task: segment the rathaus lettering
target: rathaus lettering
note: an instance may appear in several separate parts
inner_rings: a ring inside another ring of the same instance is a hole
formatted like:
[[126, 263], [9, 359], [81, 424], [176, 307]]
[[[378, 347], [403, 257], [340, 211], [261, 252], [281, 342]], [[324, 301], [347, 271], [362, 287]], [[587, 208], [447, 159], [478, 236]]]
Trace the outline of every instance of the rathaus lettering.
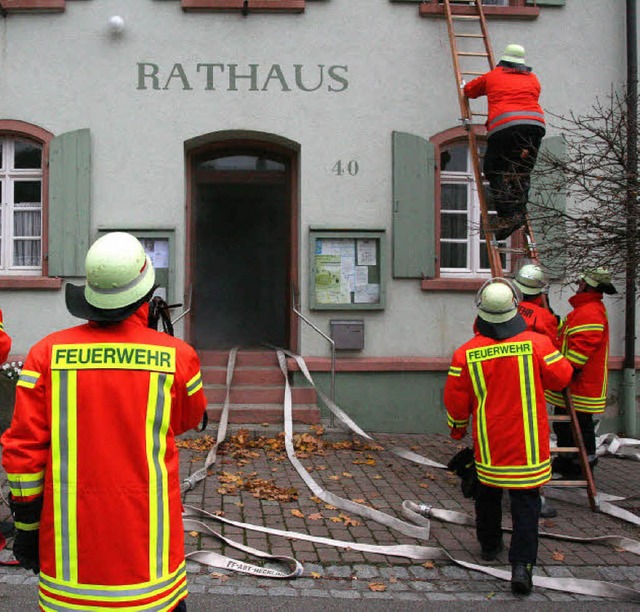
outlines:
[[323, 65], [307, 66], [296, 64], [286, 66], [278, 64], [265, 65], [253, 64], [242, 65], [238, 64], [208, 63], [184, 64], [176, 63], [169, 67], [162, 67], [152, 62], [138, 62], [137, 67], [137, 90], [170, 90], [174, 89], [191, 90], [198, 89], [206, 91], [280, 91], [284, 92], [299, 91], [308, 92], [325, 91], [333, 93], [344, 92], [349, 86], [347, 65]]

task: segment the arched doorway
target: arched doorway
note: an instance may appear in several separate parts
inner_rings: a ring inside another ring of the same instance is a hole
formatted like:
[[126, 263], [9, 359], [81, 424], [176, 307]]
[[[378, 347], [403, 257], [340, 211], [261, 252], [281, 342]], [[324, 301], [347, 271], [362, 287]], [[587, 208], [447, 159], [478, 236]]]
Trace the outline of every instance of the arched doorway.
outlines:
[[291, 315], [292, 300], [297, 288], [297, 260], [298, 222], [295, 192], [297, 183], [297, 155], [295, 151], [276, 144], [244, 140], [226, 140], [194, 149], [188, 154], [190, 219], [187, 235], [189, 253], [188, 274], [191, 296], [191, 308], [188, 330], [189, 341], [198, 350], [222, 350], [233, 346], [258, 347], [269, 344], [297, 350], [297, 335]]

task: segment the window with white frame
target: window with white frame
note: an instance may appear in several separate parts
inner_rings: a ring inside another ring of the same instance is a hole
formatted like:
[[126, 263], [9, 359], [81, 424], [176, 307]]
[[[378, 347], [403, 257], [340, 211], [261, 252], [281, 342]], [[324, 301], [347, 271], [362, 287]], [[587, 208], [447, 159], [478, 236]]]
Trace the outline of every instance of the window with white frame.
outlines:
[[[441, 277], [458, 277], [490, 274], [486, 242], [481, 227], [481, 217], [480, 206], [468, 143], [463, 141], [444, 145], [440, 149], [440, 225], [439, 264]], [[501, 252], [502, 266], [506, 267], [508, 263], [507, 255]], [[496, 214], [488, 201], [490, 217]], [[500, 242], [500, 246], [506, 246], [507, 242]], [[481, 156], [485, 145], [481, 144]]]
[[42, 268], [42, 191], [43, 181], [42, 158], [42, 145], [25, 139], [9, 137], [0, 137], [0, 199], [1, 203], [0, 220], [0, 273], [4, 275], [40, 275]]

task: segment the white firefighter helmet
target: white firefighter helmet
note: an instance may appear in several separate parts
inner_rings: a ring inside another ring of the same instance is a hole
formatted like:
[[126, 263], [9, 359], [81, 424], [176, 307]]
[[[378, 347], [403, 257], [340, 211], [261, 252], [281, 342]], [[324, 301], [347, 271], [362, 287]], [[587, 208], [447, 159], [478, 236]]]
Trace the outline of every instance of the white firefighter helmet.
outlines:
[[523, 294], [533, 296], [543, 293], [548, 285], [544, 272], [538, 264], [525, 264], [518, 271], [515, 278], [514, 283]]
[[85, 262], [87, 282], [84, 287], [66, 285], [66, 299], [68, 310], [77, 317], [93, 320], [121, 320], [133, 313], [154, 287], [155, 275], [154, 268], [141, 243], [136, 237], [124, 232], [112, 232], [101, 237], [90, 247]]
[[507, 62], [525, 65], [525, 48], [521, 45], [512, 43], [506, 46], [503, 54], [499, 60]]
[[579, 277], [580, 280], [584, 280], [586, 284], [604, 293], [611, 294], [617, 293], [617, 291], [611, 282], [612, 278], [610, 271], [606, 268], [602, 267], [597, 267], [584, 271]]
[[476, 305], [478, 309], [478, 316], [485, 321], [492, 323], [503, 323], [509, 321], [515, 317], [518, 312], [517, 308], [519, 301], [519, 295], [517, 289], [512, 286], [507, 280], [500, 278], [494, 278], [486, 282], [479, 291], [476, 297]]

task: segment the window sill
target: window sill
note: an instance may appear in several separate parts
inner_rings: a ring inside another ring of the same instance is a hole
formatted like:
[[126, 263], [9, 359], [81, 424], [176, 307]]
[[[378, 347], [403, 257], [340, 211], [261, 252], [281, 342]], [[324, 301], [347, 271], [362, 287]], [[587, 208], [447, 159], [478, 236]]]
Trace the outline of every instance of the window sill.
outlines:
[[65, 4], [66, 0], [3, 0], [2, 4], [2, 8], [6, 13], [33, 11], [56, 11], [60, 12], [65, 10]]
[[[490, 19], [506, 19], [533, 20], [538, 18], [539, 14], [539, 8], [522, 6], [511, 7], [483, 6], [483, 12], [485, 16]], [[419, 8], [419, 14], [423, 17], [445, 17], [444, 7], [442, 4], [422, 3]], [[452, 13], [458, 15], [476, 15], [474, 7], [460, 6], [452, 5]]]
[[422, 279], [421, 284], [421, 290], [426, 291], [438, 291], [465, 292], [474, 293], [478, 291], [487, 278], [475, 278], [471, 279], [463, 278], [434, 278], [432, 279]]
[[23, 276], [6, 276], [0, 278], [0, 289], [17, 290], [59, 290], [62, 286], [64, 279], [57, 277]]
[[306, 0], [248, 0], [245, 10], [245, 4], [244, 0], [182, 0], [182, 9], [185, 11], [195, 10], [204, 11], [238, 11], [247, 10], [249, 13], [256, 12], [302, 13], [305, 9], [305, 4]]

